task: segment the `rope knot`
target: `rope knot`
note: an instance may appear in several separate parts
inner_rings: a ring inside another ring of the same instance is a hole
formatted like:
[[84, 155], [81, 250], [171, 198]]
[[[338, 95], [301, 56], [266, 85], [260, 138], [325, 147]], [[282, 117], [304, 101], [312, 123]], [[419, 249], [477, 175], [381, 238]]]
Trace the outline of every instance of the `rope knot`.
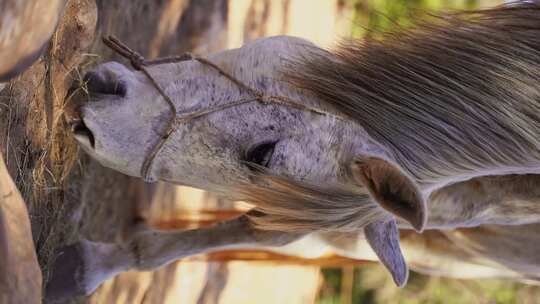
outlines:
[[146, 62], [144, 57], [138, 53], [136, 52], [132, 52], [129, 58], [131, 65], [137, 70], [141, 70], [144, 65], [146, 65]]
[[144, 57], [140, 54], [130, 49], [129, 47], [113, 36], [103, 37], [103, 42], [114, 51], [123, 57], [129, 60], [132, 66], [137, 70], [142, 70], [144, 65], [146, 65], [146, 61]]
[[255, 93], [255, 97], [259, 103], [261, 103], [263, 105], [267, 105], [273, 102], [272, 101], [268, 96], [261, 92], [257, 92], [257, 90]]

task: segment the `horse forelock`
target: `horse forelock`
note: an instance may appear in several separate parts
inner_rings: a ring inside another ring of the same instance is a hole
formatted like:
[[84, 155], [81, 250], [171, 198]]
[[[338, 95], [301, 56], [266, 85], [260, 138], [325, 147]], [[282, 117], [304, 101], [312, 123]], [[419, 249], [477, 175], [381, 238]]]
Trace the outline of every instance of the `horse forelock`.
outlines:
[[501, 174], [539, 165], [540, 155], [540, 142], [537, 135], [540, 130], [540, 4], [536, 2], [493, 9], [429, 17], [411, 29], [389, 33], [379, 40], [350, 41], [342, 44], [335, 52], [315, 50], [294, 61], [293, 70], [286, 73], [290, 81], [302, 89], [313, 92], [322, 102], [329, 104], [361, 125], [372, 138], [387, 149], [396, 162], [422, 185], [437, 184], [450, 177], [465, 176], [478, 171], [480, 175]]
[[390, 217], [390, 215], [371, 200], [367, 193], [362, 188], [346, 185], [339, 185], [323, 186], [297, 181], [292, 178], [283, 177], [266, 174], [257, 175], [258, 183], [241, 186], [235, 190], [235, 195], [255, 205], [255, 212], [249, 213], [251, 221], [258, 229], [266, 230], [296, 232], [303, 233], [322, 231], [358, 232], [364, 227], [372, 222]]

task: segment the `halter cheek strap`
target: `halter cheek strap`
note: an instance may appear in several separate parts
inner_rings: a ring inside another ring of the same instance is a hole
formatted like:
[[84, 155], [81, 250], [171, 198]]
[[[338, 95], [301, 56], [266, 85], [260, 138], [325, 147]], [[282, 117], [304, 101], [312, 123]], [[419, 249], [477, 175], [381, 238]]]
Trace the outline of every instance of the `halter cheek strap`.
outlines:
[[[179, 125], [184, 124], [194, 119], [213, 113], [244, 104], [255, 102], [263, 104], [276, 104], [295, 108], [301, 110], [308, 111], [319, 115], [332, 116], [338, 119], [343, 120], [340, 116], [315, 108], [307, 106], [284, 96], [279, 96], [267, 95], [260, 91], [248, 86], [207, 59], [187, 53], [180, 56], [166, 57], [153, 60], [146, 60], [143, 56], [132, 50], [119, 40], [113, 36], [103, 37], [103, 42], [110, 48], [117, 53], [130, 61], [133, 68], [142, 72], [149, 80], [155, 88], [168, 104], [173, 115], [169, 121], [165, 131], [145, 159], [141, 169], [141, 176], [147, 182], [154, 182], [157, 180], [151, 176], [151, 171], [154, 160], [161, 150], [169, 138], [176, 130]], [[229, 80], [251, 95], [250, 97], [237, 100], [210, 108], [197, 111], [178, 117], [176, 107], [172, 100], [165, 92], [149, 72], [146, 67], [152, 65], [170, 63], [174, 63], [189, 60], [195, 60], [214, 69], [221, 75]]]

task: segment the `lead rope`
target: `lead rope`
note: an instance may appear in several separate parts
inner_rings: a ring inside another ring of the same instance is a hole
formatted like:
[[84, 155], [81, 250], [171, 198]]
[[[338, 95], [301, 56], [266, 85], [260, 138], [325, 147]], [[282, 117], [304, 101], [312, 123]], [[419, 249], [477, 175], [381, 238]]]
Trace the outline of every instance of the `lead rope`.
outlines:
[[[338, 119], [342, 120], [342, 118], [334, 114], [304, 105], [284, 96], [269, 96], [257, 90], [250, 87], [225, 71], [212, 62], [204, 58], [187, 53], [180, 56], [166, 57], [153, 60], [147, 60], [140, 54], [132, 50], [118, 39], [113, 36], [103, 37], [103, 42], [110, 48], [121, 56], [129, 60], [134, 69], [142, 72], [148, 79], [168, 104], [173, 115], [169, 121], [166, 130], [159, 140], [145, 159], [141, 169], [141, 176], [147, 182], [151, 182], [155, 181], [150, 175], [153, 162], [157, 155], [161, 150], [169, 138], [176, 130], [179, 125], [202, 116], [240, 105], [256, 101], [266, 105], [272, 103], [288, 106], [322, 115], [332, 116]], [[147, 66], [168, 63], [175, 63], [190, 60], [195, 60], [214, 69], [220, 74], [244, 90], [250, 93], [253, 97], [238, 100], [208, 109], [203, 109], [186, 115], [182, 117], [177, 117], [177, 110], [175, 105], [171, 99], [153, 77], [146, 68]]]

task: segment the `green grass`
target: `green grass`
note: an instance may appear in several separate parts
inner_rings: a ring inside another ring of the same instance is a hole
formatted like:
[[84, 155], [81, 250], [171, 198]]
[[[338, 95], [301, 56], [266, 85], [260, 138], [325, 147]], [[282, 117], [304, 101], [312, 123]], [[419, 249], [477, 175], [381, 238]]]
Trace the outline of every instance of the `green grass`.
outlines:
[[376, 35], [381, 32], [393, 29], [397, 26], [404, 27], [412, 25], [415, 18], [420, 12], [438, 12], [452, 10], [474, 9], [483, 6], [501, 4], [500, 0], [396, 0], [349, 0], [350, 4], [354, 7], [353, 20], [354, 25], [352, 31], [352, 35], [357, 38], [369, 35]]
[[322, 270], [324, 281], [317, 304], [338, 304], [345, 303], [343, 297], [351, 297], [353, 304], [468, 304], [535, 304], [540, 303], [540, 287], [506, 280], [487, 279], [479, 280], [462, 280], [427, 276], [412, 271], [407, 286], [401, 289], [394, 286], [392, 279], [382, 266], [374, 263], [355, 268], [352, 295], [346, 295], [341, 292], [342, 274], [341, 268], [327, 268]]

